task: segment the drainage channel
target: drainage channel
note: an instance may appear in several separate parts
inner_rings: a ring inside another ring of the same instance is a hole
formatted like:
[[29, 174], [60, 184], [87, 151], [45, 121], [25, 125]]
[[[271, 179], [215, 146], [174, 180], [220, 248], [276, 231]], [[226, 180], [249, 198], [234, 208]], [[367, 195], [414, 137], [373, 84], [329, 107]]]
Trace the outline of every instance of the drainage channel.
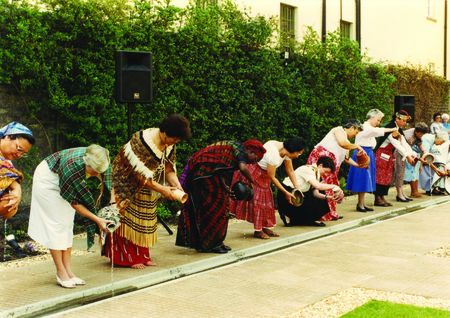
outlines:
[[12, 309], [7, 312], [1, 312], [0, 317], [41, 317], [58, 314], [68, 310], [77, 308], [145, 288], [150, 287], [183, 277], [196, 274], [235, 263], [255, 257], [270, 253], [308, 242], [384, 221], [431, 207], [443, 204], [450, 201], [448, 196], [403, 208], [393, 210], [332, 226], [284, 238], [230, 253], [179, 266], [174, 268], [162, 270], [135, 278], [126, 279], [118, 282], [114, 282], [114, 286], [106, 285], [72, 294], [64, 298], [57, 298]]

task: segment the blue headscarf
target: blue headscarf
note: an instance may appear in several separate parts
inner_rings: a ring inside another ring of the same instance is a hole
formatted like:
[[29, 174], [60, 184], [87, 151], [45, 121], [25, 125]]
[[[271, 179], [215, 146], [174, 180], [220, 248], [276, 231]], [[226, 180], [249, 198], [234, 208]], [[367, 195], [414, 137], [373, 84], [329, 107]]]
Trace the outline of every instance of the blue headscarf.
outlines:
[[33, 136], [32, 131], [28, 128], [22, 124], [17, 122], [12, 122], [7, 125], [1, 128], [0, 131], [0, 139], [4, 137], [9, 135], [22, 134]]

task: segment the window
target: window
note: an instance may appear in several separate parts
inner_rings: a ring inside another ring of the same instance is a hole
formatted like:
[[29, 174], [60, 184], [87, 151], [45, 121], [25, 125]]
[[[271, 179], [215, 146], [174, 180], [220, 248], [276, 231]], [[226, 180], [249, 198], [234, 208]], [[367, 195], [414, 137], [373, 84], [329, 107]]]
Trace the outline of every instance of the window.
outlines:
[[351, 37], [351, 23], [343, 20], [341, 20], [340, 25], [340, 31], [341, 37], [347, 38], [350, 39]]
[[295, 7], [289, 6], [284, 4], [280, 4], [280, 29], [282, 36], [283, 36], [290, 39], [295, 39]]

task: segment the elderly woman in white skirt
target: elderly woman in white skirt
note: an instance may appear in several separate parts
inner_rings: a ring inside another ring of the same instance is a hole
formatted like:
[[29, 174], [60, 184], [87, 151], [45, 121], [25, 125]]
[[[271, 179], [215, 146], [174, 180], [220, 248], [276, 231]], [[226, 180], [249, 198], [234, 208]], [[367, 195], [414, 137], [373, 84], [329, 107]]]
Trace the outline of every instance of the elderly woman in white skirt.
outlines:
[[[110, 202], [111, 196], [110, 160], [108, 150], [98, 145], [89, 145], [91, 146], [68, 149], [57, 152], [44, 159], [37, 167], [34, 174], [33, 181], [31, 207], [28, 233], [31, 238], [45, 247], [49, 248], [56, 268], [56, 279], [58, 284], [65, 288], [73, 288], [77, 285], [85, 285], [84, 281], [76, 276], [71, 270], [71, 255], [73, 240], [73, 230], [75, 211], [96, 223], [103, 232], [106, 228], [107, 221], [96, 216], [96, 210], [102, 205], [106, 205]], [[99, 197], [95, 199], [87, 184], [88, 177], [98, 177], [101, 181], [101, 188]]]

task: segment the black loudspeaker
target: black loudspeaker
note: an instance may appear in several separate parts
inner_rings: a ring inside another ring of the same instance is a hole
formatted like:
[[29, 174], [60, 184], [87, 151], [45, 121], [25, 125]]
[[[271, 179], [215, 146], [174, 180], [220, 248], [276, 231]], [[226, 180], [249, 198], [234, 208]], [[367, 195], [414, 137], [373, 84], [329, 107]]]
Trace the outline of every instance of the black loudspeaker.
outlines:
[[394, 111], [397, 112], [400, 110], [404, 110], [408, 112], [408, 113], [412, 118], [412, 120], [414, 120], [415, 112], [415, 96], [413, 95], [396, 95], [394, 98]]
[[115, 96], [118, 103], [150, 103], [152, 100], [152, 56], [150, 52], [118, 50], [115, 55], [116, 67], [116, 84], [115, 86], [116, 92]]

